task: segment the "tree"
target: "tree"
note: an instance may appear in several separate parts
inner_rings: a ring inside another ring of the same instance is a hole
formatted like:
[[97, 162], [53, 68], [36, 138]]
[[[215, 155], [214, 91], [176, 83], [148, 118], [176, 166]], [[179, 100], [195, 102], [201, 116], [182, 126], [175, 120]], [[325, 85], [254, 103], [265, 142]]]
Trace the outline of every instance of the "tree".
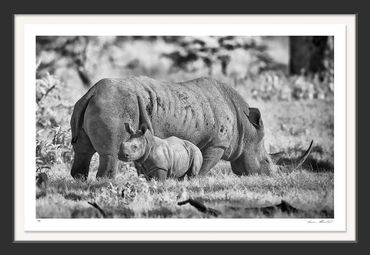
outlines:
[[304, 75], [311, 74], [318, 74], [323, 78], [322, 76], [330, 72], [333, 67], [333, 63], [334, 51], [333, 42], [334, 38], [329, 36], [290, 36], [290, 73], [299, 75], [304, 74]]

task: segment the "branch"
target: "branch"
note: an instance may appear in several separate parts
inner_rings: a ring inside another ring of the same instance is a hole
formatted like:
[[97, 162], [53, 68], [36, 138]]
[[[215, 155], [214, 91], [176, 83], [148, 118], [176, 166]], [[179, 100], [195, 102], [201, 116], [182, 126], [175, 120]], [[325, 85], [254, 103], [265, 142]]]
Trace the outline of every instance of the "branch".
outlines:
[[211, 214], [211, 215], [216, 217], [220, 215], [221, 213], [221, 212], [212, 208], [206, 206], [200, 202], [190, 198], [184, 201], [180, 202], [178, 202], [178, 206], [179, 204], [180, 206], [188, 203], [194, 207], [199, 211], [207, 214]]
[[107, 218], [107, 216], [103, 209], [102, 209], [94, 202], [88, 202], [88, 204], [89, 204], [95, 208], [102, 214], [103, 218]]

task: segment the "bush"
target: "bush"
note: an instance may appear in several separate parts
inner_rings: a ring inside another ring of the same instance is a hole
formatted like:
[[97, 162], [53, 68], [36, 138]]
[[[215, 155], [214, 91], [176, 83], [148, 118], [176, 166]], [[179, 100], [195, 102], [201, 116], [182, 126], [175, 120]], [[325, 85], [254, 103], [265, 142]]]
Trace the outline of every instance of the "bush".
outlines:
[[72, 147], [70, 143], [71, 139], [70, 129], [67, 125], [66, 118], [68, 118], [68, 114], [72, 110], [70, 106], [63, 104], [59, 94], [61, 83], [57, 78], [47, 73], [43, 77], [36, 80], [36, 102], [37, 106], [36, 111], [36, 168], [37, 172], [43, 172], [49, 170], [55, 163], [71, 163], [72, 157]]
[[320, 99], [323, 100], [332, 100], [334, 95], [333, 86], [325, 80], [321, 82], [317, 75], [309, 76], [300, 75], [298, 76], [289, 76], [279, 72], [270, 71], [268, 72], [264, 72], [253, 82], [257, 84], [257, 86], [251, 90], [252, 97], [256, 99], [261, 99], [265, 101], [274, 99], [283, 101], [300, 100]]

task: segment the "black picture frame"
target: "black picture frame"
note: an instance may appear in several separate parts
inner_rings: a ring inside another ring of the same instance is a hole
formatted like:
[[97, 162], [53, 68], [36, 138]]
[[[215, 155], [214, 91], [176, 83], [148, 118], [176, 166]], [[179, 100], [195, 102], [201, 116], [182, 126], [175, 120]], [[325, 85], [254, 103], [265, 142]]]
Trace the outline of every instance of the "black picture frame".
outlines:
[[[30, 2], [26, 4], [14, 1], [10, 8], [2, 8], [2, 24], [6, 24], [3, 45], [5, 60], [1, 63], [4, 65], [2, 70], [8, 70], [10, 64], [14, 70], [14, 46], [13, 15], [22, 13], [35, 14], [142, 14], [278, 14], [337, 14], [341, 13], [352, 14], [357, 14], [357, 50], [362, 49], [357, 59], [358, 66], [357, 85], [357, 138], [360, 131], [363, 136], [356, 142], [358, 151], [357, 158], [364, 158], [366, 150], [365, 144], [368, 128], [367, 118], [360, 118], [359, 114], [367, 109], [365, 98], [360, 99], [370, 94], [365, 91], [368, 82], [364, 68], [366, 68], [365, 57], [368, 50], [368, 34], [364, 30], [367, 17], [364, 6], [354, 6], [349, 3], [325, 3], [321, 1], [311, 1], [304, 3], [298, 3], [294, 1], [275, 2], [267, 4], [266, 1], [252, 3], [239, 1], [224, 3], [214, 3], [210, 4], [197, 2], [193, 4], [189, 1], [174, 4], [169, 1], [157, 1], [144, 4], [140, 2], [126, 2], [107, 4], [106, 1], [103, 7], [89, 3], [89, 7], [82, 3], [77, 4], [73, 1], [63, 1], [62, 6], [55, 7], [47, 1]], [[13, 246], [14, 238], [14, 230], [13, 225], [14, 213], [13, 198], [10, 194], [14, 194], [13, 181], [14, 153], [14, 90], [12, 85], [14, 81], [13, 72], [6, 72], [3, 89], [4, 97], [1, 108], [3, 112], [2, 116], [6, 116], [8, 125], [2, 126], [2, 134], [5, 134], [4, 159], [7, 159], [3, 178], [7, 181], [2, 185], [3, 193], [8, 200], [7, 207], [13, 210], [7, 210], [3, 218], [7, 224], [2, 231], [6, 230], [8, 247]], [[334, 252], [338, 251], [345, 252], [356, 252], [360, 247], [366, 249], [366, 225], [368, 209], [366, 201], [361, 201], [365, 196], [365, 183], [360, 183], [368, 180], [366, 168], [363, 161], [357, 161], [358, 192], [357, 209], [358, 214], [357, 221], [358, 233], [356, 242], [351, 245], [340, 246], [319, 244], [313, 245], [304, 244], [306, 250], [319, 249], [323, 252]], [[293, 252], [304, 247], [296, 247], [297, 244], [289, 244], [285, 247], [275, 244], [266, 245], [265, 242], [259, 241], [259, 245], [247, 243], [248, 248], [243, 244], [232, 243], [233, 247], [228, 244], [217, 244], [213, 242], [205, 247], [201, 247], [224, 253], [233, 250], [242, 251], [246, 249], [250, 252], [260, 252], [281, 250]], [[158, 250], [184, 250], [189, 247], [183, 244], [174, 246], [161, 241], [166, 244], [160, 248], [156, 246]], [[106, 252], [104, 245], [94, 245], [90, 242], [84, 248], [100, 252]], [[135, 242], [137, 245], [126, 245], [125, 249], [130, 247], [137, 253], [143, 249], [142, 242]], [[43, 250], [55, 249], [58, 248], [44, 245], [34, 249]], [[60, 250], [66, 249], [64, 245], [58, 244]], [[145, 249], [153, 249], [152, 245], [146, 245]], [[192, 249], [198, 249], [200, 245], [194, 245]], [[69, 249], [74, 249], [71, 244]], [[18, 250], [20, 245], [16, 245]], [[27, 249], [31, 248], [27, 244]], [[341, 242], [333, 242], [337, 244]]]

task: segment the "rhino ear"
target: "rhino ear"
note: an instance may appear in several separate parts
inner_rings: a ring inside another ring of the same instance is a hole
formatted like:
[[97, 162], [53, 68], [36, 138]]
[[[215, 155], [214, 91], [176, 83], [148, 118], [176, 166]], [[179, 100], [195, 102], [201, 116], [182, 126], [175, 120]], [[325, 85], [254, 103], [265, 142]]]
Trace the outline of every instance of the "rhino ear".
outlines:
[[261, 128], [263, 126], [262, 117], [261, 119], [261, 114], [258, 108], [249, 108], [249, 115], [248, 117], [251, 123], [257, 128]]
[[147, 124], [148, 123], [142, 123], [140, 126], [139, 131], [143, 132], [142, 133], [142, 134], [146, 134], [145, 133], [149, 128]]
[[124, 123], [126, 131], [131, 135], [135, 134], [135, 132], [132, 127], [129, 123]]

